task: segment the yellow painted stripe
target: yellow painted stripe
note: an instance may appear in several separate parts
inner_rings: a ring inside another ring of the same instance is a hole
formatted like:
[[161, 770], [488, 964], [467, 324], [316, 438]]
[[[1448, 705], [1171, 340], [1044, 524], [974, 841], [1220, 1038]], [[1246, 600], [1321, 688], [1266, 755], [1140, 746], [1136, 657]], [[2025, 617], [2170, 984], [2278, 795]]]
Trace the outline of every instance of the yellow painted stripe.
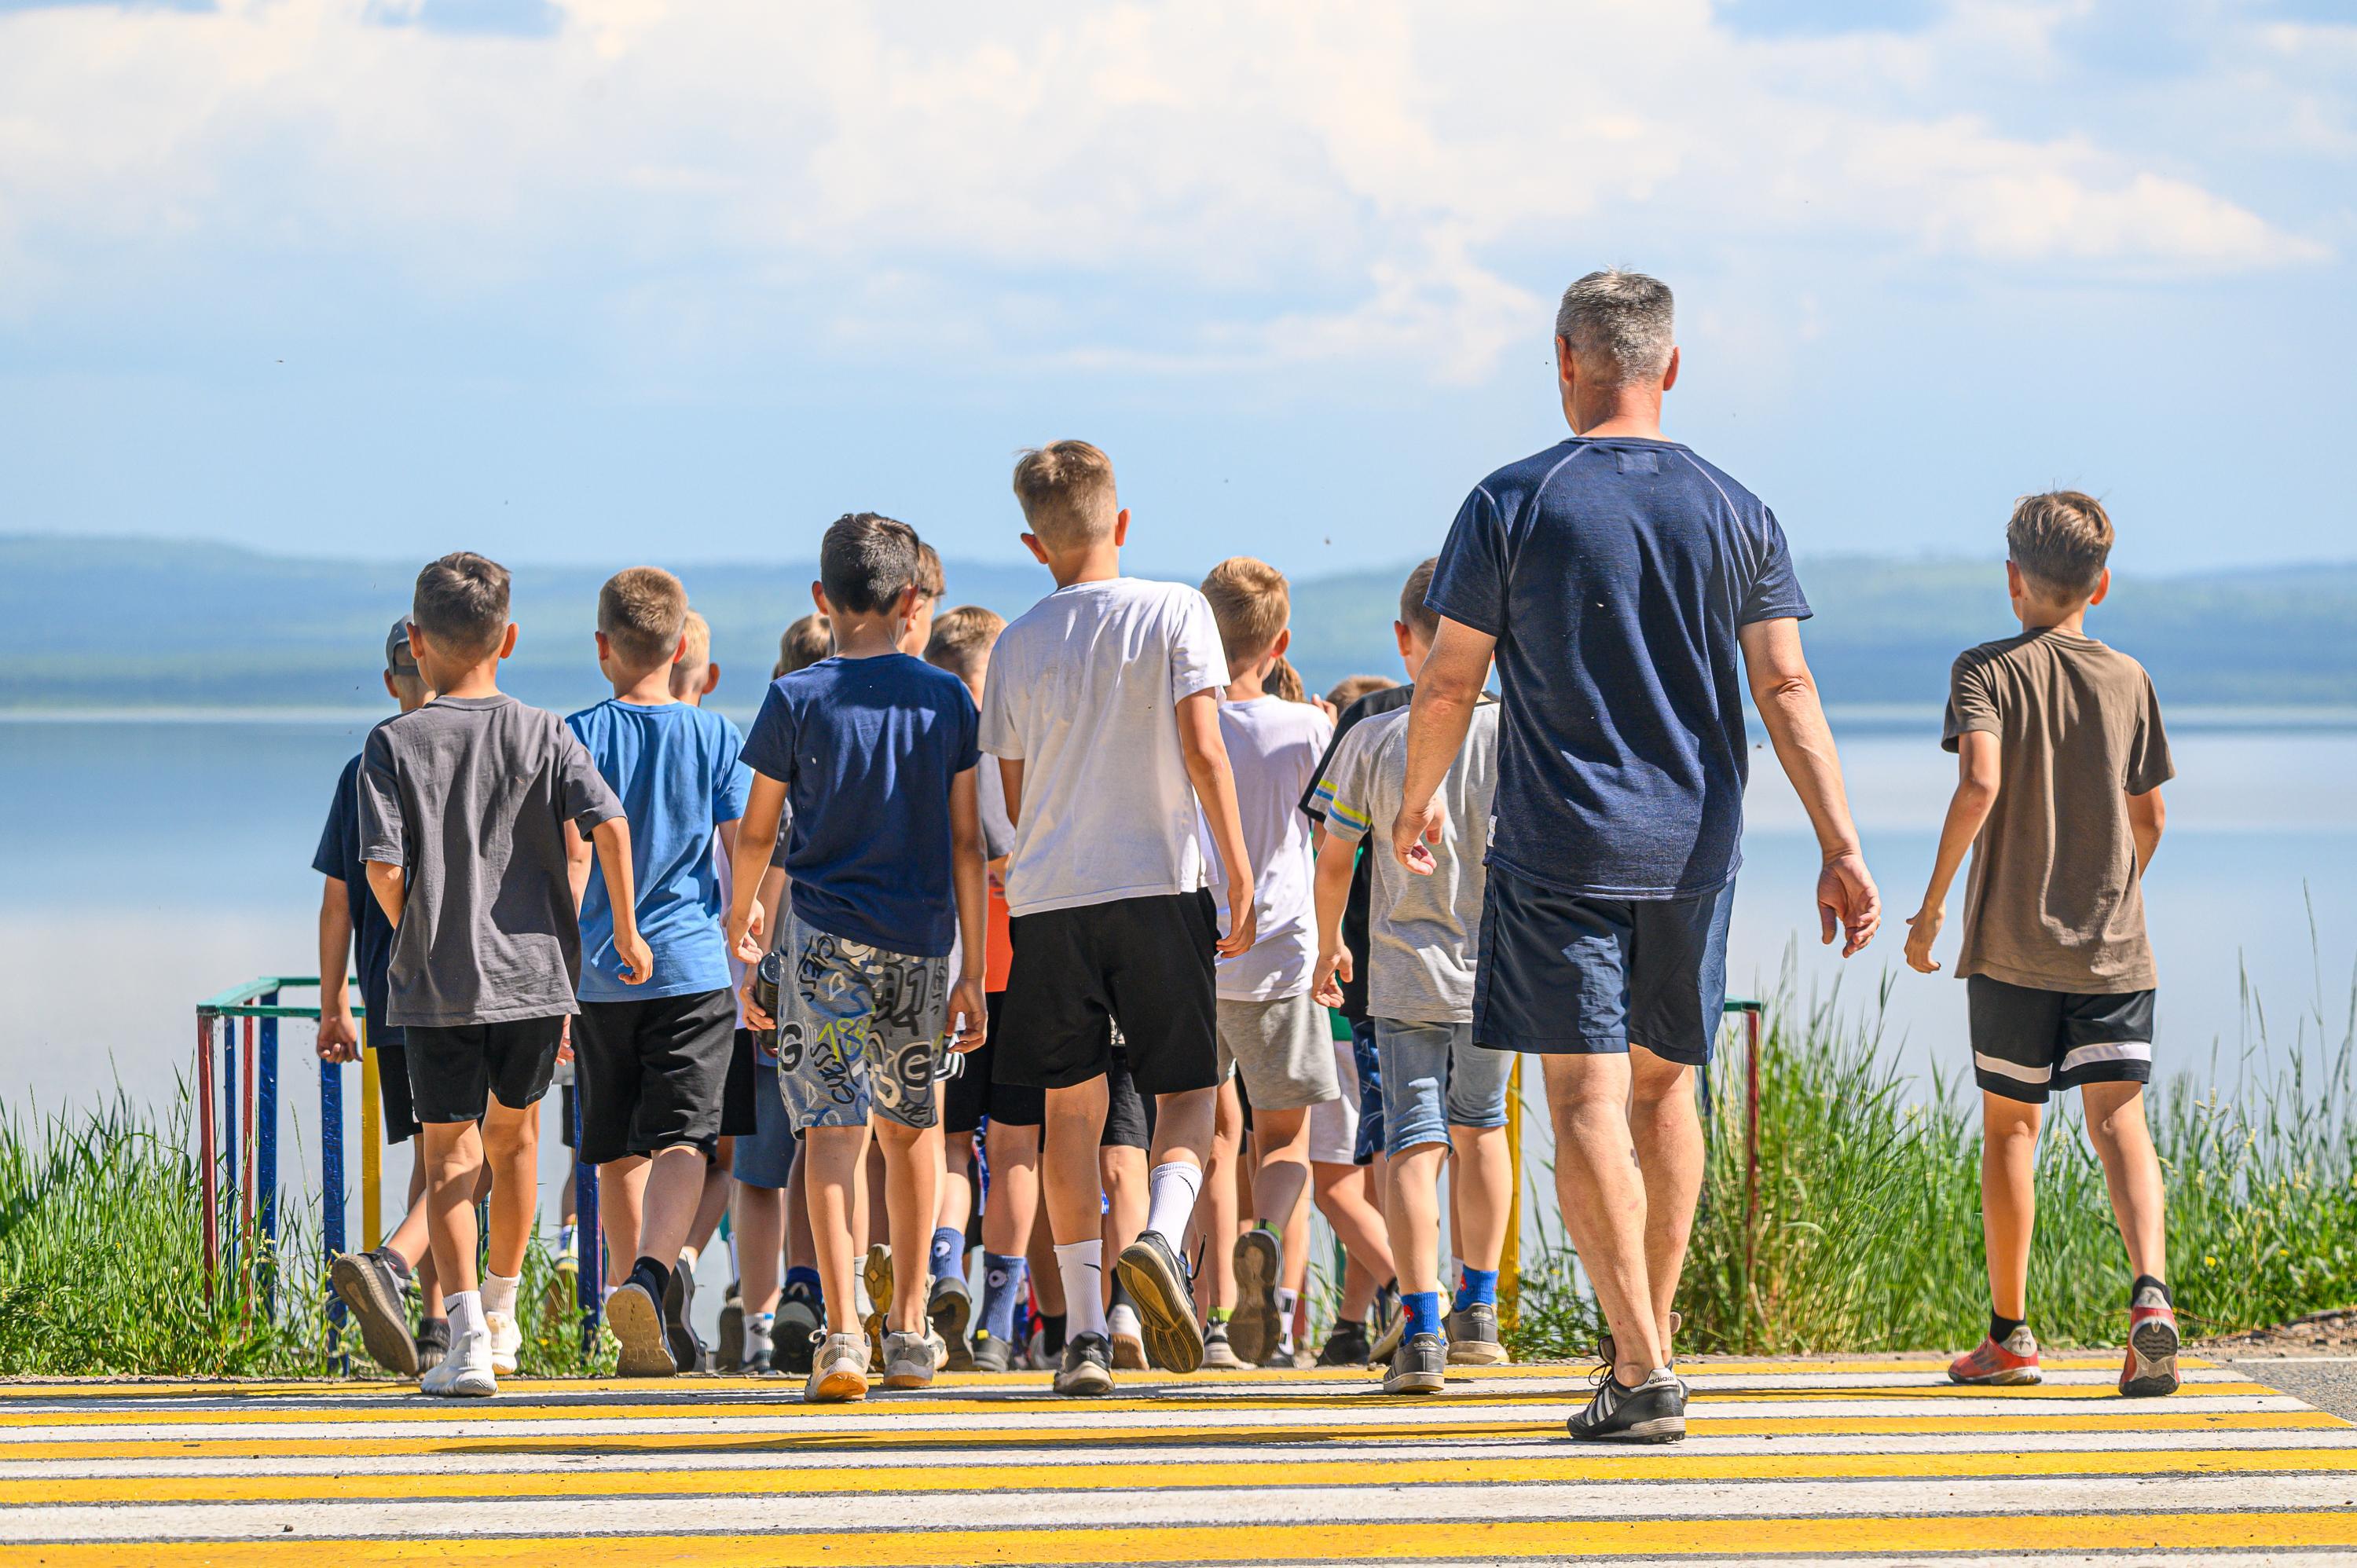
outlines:
[[[2305, 1510], [2290, 1512], [1979, 1515], [1932, 1517], [1747, 1518], [1738, 1527], [1724, 1520], [1414, 1522], [1057, 1530], [964, 1530], [711, 1536], [608, 1536], [596, 1541], [599, 1555], [640, 1564], [693, 1563], [702, 1568], [770, 1568], [781, 1564], [834, 1564], [860, 1568], [949, 1568], [984, 1564], [1197, 1563], [1352, 1560], [1564, 1558], [1590, 1555], [1727, 1555], [2040, 1552], [2141, 1552], [2357, 1547], [2357, 1512]], [[470, 1568], [527, 1568], [570, 1560], [583, 1549], [578, 1537], [410, 1541], [280, 1540], [125, 1544], [69, 1542], [25, 1550], [25, 1559], [60, 1568], [140, 1564], [272, 1568], [315, 1563], [324, 1552], [351, 1568], [421, 1563], [466, 1564]]]
[[[1182, 1444], [1413, 1441], [1457, 1437], [1534, 1438], [1561, 1434], [1559, 1423], [1522, 1421], [1244, 1424], [1217, 1426], [931, 1428], [912, 1422], [901, 1429], [761, 1433], [613, 1433], [432, 1437], [170, 1438], [11, 1444], [0, 1448], [0, 1460], [14, 1462], [313, 1456], [327, 1453], [371, 1455], [724, 1450], [741, 1453], [803, 1452], [896, 1447], [920, 1442], [930, 1447], [1017, 1446], [1048, 1444], [1133, 1449]], [[1689, 1433], [1699, 1437], [1823, 1434], [1841, 1436], [1969, 1435], [1996, 1438], [2025, 1434], [2312, 1431], [2349, 1429], [2350, 1423], [2319, 1411], [2216, 1413], [2141, 1406], [2117, 1413], [2051, 1414], [2027, 1412], [2008, 1418], [1848, 1416], [1691, 1420]]]
[[1885, 1479], [1973, 1479], [2066, 1477], [2357, 1472], [2357, 1450], [2216, 1450], [2188, 1453], [2113, 1451], [1791, 1455], [1712, 1455], [1695, 1453], [1620, 1454], [1522, 1459], [1329, 1460], [1168, 1465], [1104, 1463], [841, 1466], [576, 1472], [557, 1470], [345, 1475], [101, 1477], [0, 1481], [0, 1506], [361, 1500], [550, 1499], [746, 1493], [1049, 1492], [1548, 1483]]

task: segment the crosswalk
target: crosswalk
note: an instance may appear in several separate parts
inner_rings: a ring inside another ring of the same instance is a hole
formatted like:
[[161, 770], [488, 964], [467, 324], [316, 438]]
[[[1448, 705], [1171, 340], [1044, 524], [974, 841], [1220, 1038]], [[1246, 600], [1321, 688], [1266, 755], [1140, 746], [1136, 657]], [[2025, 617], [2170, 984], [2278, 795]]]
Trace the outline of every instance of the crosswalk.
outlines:
[[1589, 1449], [1561, 1434], [1589, 1387], [1575, 1367], [1501, 1368], [1464, 1376], [1434, 1399], [1384, 1399], [1364, 1373], [1271, 1372], [1127, 1379], [1114, 1398], [1084, 1402], [1049, 1398], [1041, 1374], [945, 1376], [937, 1387], [846, 1407], [804, 1407], [786, 1380], [694, 1379], [673, 1382], [509, 1381], [497, 1402], [441, 1403], [390, 1383], [0, 1385], [0, 1563], [181, 1565], [562, 1564], [883, 1565], [1743, 1561], [1765, 1558], [2045, 1563], [2147, 1559], [2345, 1563], [2357, 1553], [2357, 1427], [2227, 1369], [2190, 1361], [2184, 1392], [2165, 1402], [2119, 1400], [2111, 1360], [2051, 1359], [2041, 1387], [1965, 1391], [1945, 1383], [1937, 1362], [1905, 1359], [1695, 1363], [1687, 1444], [1656, 1450]]

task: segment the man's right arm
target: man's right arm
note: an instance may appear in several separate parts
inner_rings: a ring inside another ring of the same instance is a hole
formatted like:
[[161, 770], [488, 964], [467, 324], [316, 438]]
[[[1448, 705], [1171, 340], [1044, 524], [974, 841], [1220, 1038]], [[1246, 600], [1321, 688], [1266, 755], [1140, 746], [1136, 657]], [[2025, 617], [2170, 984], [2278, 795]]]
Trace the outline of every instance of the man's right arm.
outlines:
[[1796, 618], [1776, 618], [1746, 623], [1738, 631], [1750, 690], [1785, 774], [1793, 785], [1815, 831], [1824, 859], [1817, 889], [1823, 941], [1831, 943], [1837, 924], [1846, 934], [1845, 958], [1865, 947], [1879, 927], [1880, 895], [1867, 867], [1847, 804], [1834, 739], [1803, 651]]

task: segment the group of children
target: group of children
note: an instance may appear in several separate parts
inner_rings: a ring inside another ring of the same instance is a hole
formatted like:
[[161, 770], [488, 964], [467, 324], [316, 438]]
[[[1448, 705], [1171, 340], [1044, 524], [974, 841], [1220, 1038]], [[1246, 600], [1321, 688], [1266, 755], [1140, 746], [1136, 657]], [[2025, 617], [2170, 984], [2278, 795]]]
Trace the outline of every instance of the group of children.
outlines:
[[[609, 1317], [624, 1375], [663, 1376], [707, 1364], [688, 1323], [694, 1262], [731, 1187], [736, 1269], [718, 1369], [801, 1373], [813, 1402], [927, 1385], [940, 1369], [1041, 1367], [1060, 1394], [1104, 1394], [1117, 1369], [1294, 1364], [1313, 1205], [1345, 1251], [1339, 1314], [1319, 1361], [1379, 1366], [1386, 1392], [1437, 1392], [1451, 1367], [1502, 1362], [1495, 1292], [1514, 1184], [1505, 1131], [1512, 1057], [1472, 1037], [1499, 713], [1485, 698], [1443, 786], [1446, 828], [1403, 861], [1384, 843], [1404, 793], [1413, 685], [1360, 676], [1314, 701], [1292, 672], [1286, 580], [1247, 556], [1221, 562], [1197, 589], [1121, 575], [1130, 523], [1103, 452], [1072, 440], [1025, 454], [1013, 477], [1029, 549], [1056, 588], [1012, 624], [976, 606], [943, 611], [941, 561], [904, 522], [858, 512], [825, 530], [813, 614], [795, 623], [749, 732], [700, 704], [718, 673], [679, 579], [651, 566], [619, 573], [599, 595], [596, 652], [614, 696], [562, 721], [500, 693], [496, 671], [514, 642], [504, 569], [468, 553], [430, 564], [387, 644], [385, 686], [400, 706], [346, 769], [320, 849], [322, 974], [341, 973], [352, 942], [390, 1137], [420, 1142], [408, 1216], [380, 1249], [335, 1259], [331, 1277], [375, 1359], [438, 1395], [488, 1395], [516, 1363], [521, 1265], [535, 1219], [538, 1103], [566, 1060], [577, 1097], [577, 1157], [599, 1169]], [[1411, 683], [1437, 633], [1426, 561], [1404, 584], [1394, 635]], [[320, 1053], [348, 1060], [361, 1040], [342, 985], [323, 996]], [[2002, 1373], [2036, 1366], [2018, 1312], [1991, 1326]], [[1951, 715], [1975, 768], [2006, 697]], [[2166, 776], [2156, 712], [2128, 788]], [[1956, 859], [1944, 844], [1923, 942]], [[1983, 1053], [1984, 1084], [2029, 1081]], [[2093, 1077], [2133, 1078], [2116, 1048]], [[2082, 1050], [2055, 1081], [2091, 1076]]]

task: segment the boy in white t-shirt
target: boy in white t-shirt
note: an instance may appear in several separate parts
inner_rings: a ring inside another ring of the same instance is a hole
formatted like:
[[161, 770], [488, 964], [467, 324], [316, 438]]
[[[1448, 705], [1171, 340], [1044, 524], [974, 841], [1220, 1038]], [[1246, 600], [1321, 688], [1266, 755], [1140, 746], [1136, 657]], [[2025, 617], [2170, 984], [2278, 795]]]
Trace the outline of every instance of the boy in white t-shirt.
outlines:
[[1062, 1394], [1099, 1394], [1113, 1387], [1104, 1293], [1098, 1150], [1105, 1118], [1114, 1024], [1118, 1021], [1135, 1085], [1156, 1104], [1146, 1228], [1119, 1256], [1119, 1279], [1141, 1316], [1146, 1348], [1157, 1364], [1183, 1374], [1200, 1365], [1203, 1346], [1181, 1250], [1213, 1133], [1217, 1062], [1214, 961], [1252, 949], [1255, 924], [1248, 903], [1220, 937], [1199, 836], [1206, 822], [1231, 886], [1254, 885], [1217, 707], [1229, 673], [1210, 606], [1195, 588], [1122, 577], [1118, 555], [1129, 527], [1105, 454], [1085, 442], [1063, 441], [1023, 456], [1013, 480], [1028, 528], [1023, 542], [1052, 572], [1058, 589], [1006, 628], [993, 651], [980, 723], [982, 748], [998, 757], [1015, 836], [1006, 878], [1013, 955], [996, 1070], [1000, 1080], [1045, 1090], [1044, 1194], [1068, 1305], [1070, 1338], [1053, 1385]]
[[[1232, 1244], [1238, 1302], [1227, 1327], [1231, 1350], [1247, 1365], [1289, 1362], [1292, 1309], [1306, 1275], [1307, 1257], [1286, 1257], [1281, 1241], [1309, 1186], [1309, 1108], [1339, 1098], [1340, 1089], [1324, 1011], [1310, 996], [1315, 950], [1310, 824], [1297, 806], [1332, 736], [1333, 723], [1320, 708], [1267, 693], [1265, 683], [1289, 645], [1289, 595], [1284, 575], [1262, 561], [1239, 555], [1218, 564], [1201, 584], [1219, 627], [1230, 679], [1219, 719], [1234, 774], [1247, 853], [1258, 875], [1252, 895], [1258, 940], [1250, 950], [1218, 964], [1217, 1014], [1221, 1073], [1235, 1070], [1252, 1108], [1254, 1227]], [[1223, 904], [1232, 904], [1236, 889], [1222, 882], [1216, 890]]]

